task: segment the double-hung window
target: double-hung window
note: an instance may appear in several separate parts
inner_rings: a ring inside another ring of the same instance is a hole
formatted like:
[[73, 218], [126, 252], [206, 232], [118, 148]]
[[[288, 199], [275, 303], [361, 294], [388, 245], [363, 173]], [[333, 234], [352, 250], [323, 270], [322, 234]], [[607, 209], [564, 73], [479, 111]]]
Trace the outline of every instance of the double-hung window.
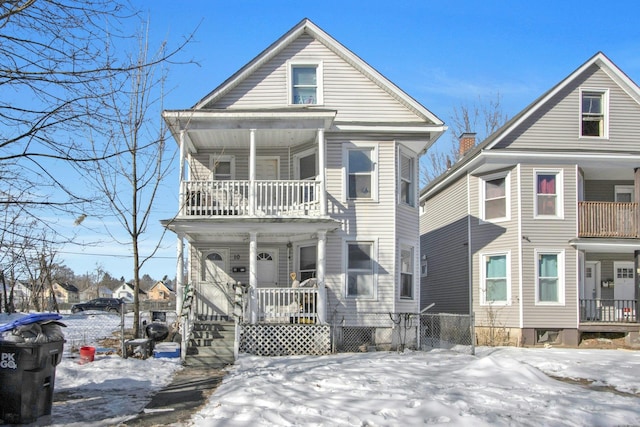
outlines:
[[485, 305], [494, 304], [507, 304], [510, 302], [509, 269], [509, 253], [503, 253], [501, 254], [486, 254], [482, 256], [483, 262], [483, 269], [482, 273], [483, 279], [481, 285], [481, 304]]
[[563, 251], [536, 251], [536, 303], [541, 304], [564, 304], [564, 293], [563, 274], [564, 268]]
[[535, 213], [536, 217], [561, 217], [563, 212], [562, 207], [563, 203], [562, 196], [562, 175], [560, 171], [535, 171]]
[[400, 299], [413, 299], [414, 295], [414, 271], [413, 248], [408, 246], [402, 246], [400, 253]]
[[415, 192], [414, 179], [414, 158], [400, 152], [399, 160], [400, 159], [399, 175], [400, 189], [399, 193], [400, 195], [400, 202], [414, 207]]
[[307, 62], [293, 62], [289, 63], [289, 80], [290, 84], [289, 91], [289, 104], [319, 105], [323, 103], [322, 72], [322, 62], [313, 61]]
[[374, 278], [373, 243], [369, 242], [347, 242], [347, 297], [374, 298]]
[[347, 149], [346, 163], [347, 161], [347, 178], [348, 182], [347, 186], [348, 196], [349, 199], [374, 199], [375, 181], [375, 149], [372, 147], [356, 147]]
[[481, 218], [486, 221], [494, 221], [505, 220], [509, 218], [508, 204], [509, 200], [509, 188], [508, 173], [498, 175], [494, 175], [481, 179], [481, 193], [482, 195]]
[[608, 100], [607, 91], [599, 90], [582, 89], [580, 92], [581, 104], [581, 114], [580, 137], [593, 137], [606, 138], [608, 132], [607, 125], [608, 120], [607, 116]]

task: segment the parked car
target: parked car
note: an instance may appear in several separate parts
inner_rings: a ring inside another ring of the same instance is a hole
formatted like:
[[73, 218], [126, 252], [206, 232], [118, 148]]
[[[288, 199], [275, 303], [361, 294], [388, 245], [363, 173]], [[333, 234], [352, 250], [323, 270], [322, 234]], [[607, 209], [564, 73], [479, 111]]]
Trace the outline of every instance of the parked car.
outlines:
[[86, 302], [74, 304], [71, 308], [71, 313], [77, 313], [83, 311], [95, 310], [100, 311], [105, 311], [115, 313], [119, 313], [121, 308], [124, 308], [125, 303], [123, 299], [119, 298], [97, 298]]

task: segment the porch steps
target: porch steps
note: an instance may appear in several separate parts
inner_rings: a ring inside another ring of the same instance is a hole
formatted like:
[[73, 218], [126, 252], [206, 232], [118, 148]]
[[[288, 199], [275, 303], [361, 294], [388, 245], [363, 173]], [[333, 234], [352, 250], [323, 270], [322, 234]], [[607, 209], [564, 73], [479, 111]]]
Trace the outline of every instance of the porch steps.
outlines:
[[186, 365], [191, 366], [206, 367], [220, 369], [228, 365], [233, 364], [235, 360], [234, 355], [235, 327], [234, 322], [215, 320], [196, 320], [190, 338], [185, 361]]

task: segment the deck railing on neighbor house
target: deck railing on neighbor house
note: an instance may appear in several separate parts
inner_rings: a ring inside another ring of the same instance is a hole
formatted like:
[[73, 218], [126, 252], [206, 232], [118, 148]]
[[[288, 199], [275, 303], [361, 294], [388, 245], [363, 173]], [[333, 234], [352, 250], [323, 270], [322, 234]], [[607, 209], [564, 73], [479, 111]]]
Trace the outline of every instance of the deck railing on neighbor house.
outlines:
[[[249, 198], [251, 181], [243, 180], [228, 180], [218, 181], [208, 180], [206, 181], [183, 181], [184, 209], [185, 215], [202, 216], [216, 215], [227, 216], [242, 216], [250, 214], [250, 202]], [[319, 196], [320, 186], [319, 181], [305, 180], [263, 180], [254, 182], [255, 214], [259, 216], [268, 215], [301, 215], [316, 216], [320, 214]]]
[[258, 315], [258, 321], [268, 323], [316, 323], [318, 319], [319, 293], [317, 288], [311, 287], [309, 288], [258, 288], [254, 291], [257, 293]]
[[636, 300], [620, 300], [598, 299], [580, 299], [580, 322], [587, 322], [614, 323], [638, 323], [638, 318], [636, 314]]
[[578, 232], [580, 237], [601, 237], [624, 238], [635, 238], [639, 237], [638, 228], [638, 203], [622, 202], [583, 202], [578, 203], [579, 230]]

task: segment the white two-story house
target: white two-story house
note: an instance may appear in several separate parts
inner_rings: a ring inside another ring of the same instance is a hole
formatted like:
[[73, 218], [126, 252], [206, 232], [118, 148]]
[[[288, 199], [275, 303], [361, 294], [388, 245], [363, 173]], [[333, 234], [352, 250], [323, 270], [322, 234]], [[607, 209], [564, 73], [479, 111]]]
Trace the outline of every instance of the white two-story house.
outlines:
[[177, 282], [178, 308], [189, 307], [194, 319], [233, 320], [246, 324], [342, 325], [363, 323], [362, 313], [417, 312], [419, 304], [418, 164], [420, 157], [445, 130], [442, 121], [308, 19], [303, 20], [189, 109], [163, 111], [163, 116], [180, 148], [179, 205], [175, 217], [162, 224], [177, 234], [179, 259]]

